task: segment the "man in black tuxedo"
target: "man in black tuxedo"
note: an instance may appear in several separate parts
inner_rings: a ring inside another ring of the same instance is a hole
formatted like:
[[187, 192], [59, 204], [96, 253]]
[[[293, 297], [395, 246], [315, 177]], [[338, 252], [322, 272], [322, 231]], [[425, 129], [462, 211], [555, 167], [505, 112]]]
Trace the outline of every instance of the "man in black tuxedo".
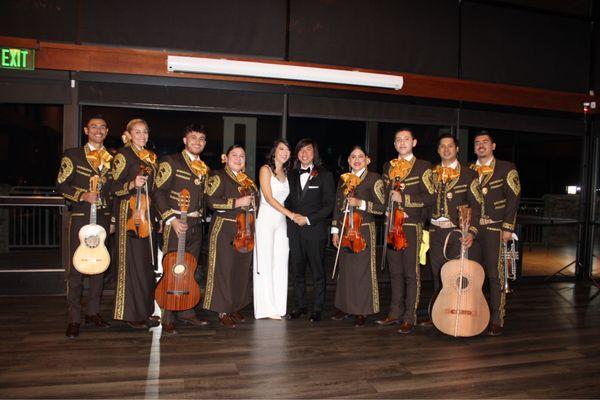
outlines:
[[295, 308], [286, 317], [290, 319], [296, 319], [307, 313], [307, 305], [305, 293], [305, 278], [307, 262], [311, 269], [313, 280], [314, 304], [313, 312], [310, 318], [312, 323], [321, 320], [326, 298], [326, 281], [324, 261], [324, 255], [328, 237], [328, 229], [329, 216], [333, 209], [335, 198], [335, 185], [332, 173], [321, 166], [321, 162], [316, 143], [310, 139], [302, 139], [295, 147], [294, 167], [289, 173], [290, 194], [286, 200], [285, 205], [289, 210], [297, 214], [293, 221], [288, 221], [288, 233], [290, 249], [291, 273], [293, 277]]

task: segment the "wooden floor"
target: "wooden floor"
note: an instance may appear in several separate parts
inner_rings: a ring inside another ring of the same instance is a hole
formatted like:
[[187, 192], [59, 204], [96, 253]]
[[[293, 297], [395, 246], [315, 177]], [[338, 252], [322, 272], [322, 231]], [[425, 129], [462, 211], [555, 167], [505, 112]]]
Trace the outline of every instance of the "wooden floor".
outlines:
[[[412, 335], [397, 335], [395, 328], [375, 326], [371, 317], [364, 328], [353, 328], [351, 320], [338, 322], [327, 320], [313, 325], [306, 320], [290, 321], [253, 320], [232, 331], [214, 325], [208, 328], [183, 327], [179, 336], [163, 336], [159, 327], [149, 331], [137, 331], [116, 323], [109, 329], [83, 328], [80, 338], [72, 341], [64, 337], [66, 311], [63, 297], [0, 297], [0, 340], [0, 398], [277, 398], [281, 397], [318, 398], [342, 397], [375, 398], [600, 398], [600, 291], [588, 283], [522, 283], [509, 299], [507, 323], [504, 335], [495, 338], [484, 336], [458, 340], [420, 326]], [[106, 295], [104, 316], [109, 316], [110, 297]]]

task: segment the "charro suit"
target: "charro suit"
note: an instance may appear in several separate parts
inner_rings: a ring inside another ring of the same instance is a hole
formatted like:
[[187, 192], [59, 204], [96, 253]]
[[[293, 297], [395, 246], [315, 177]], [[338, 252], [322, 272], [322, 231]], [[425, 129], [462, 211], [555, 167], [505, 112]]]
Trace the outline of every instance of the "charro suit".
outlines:
[[[202, 238], [201, 222], [205, 211], [205, 196], [204, 192], [209, 171], [205, 164], [202, 172], [195, 171], [189, 154], [184, 149], [181, 153], [165, 156], [160, 159], [153, 197], [157, 209], [164, 225], [162, 250], [164, 255], [177, 249], [178, 237], [176, 233], [172, 231], [171, 221], [179, 215], [179, 195], [181, 190], [187, 189], [190, 195], [187, 221], [188, 229], [186, 233], [185, 251], [190, 253], [198, 260], [201, 248]], [[166, 324], [173, 323], [175, 319], [175, 313], [169, 310], [163, 310], [162, 322]], [[188, 319], [195, 316], [194, 310], [190, 309], [176, 313], [180, 318]]]
[[[68, 233], [69, 239], [69, 252], [70, 256], [67, 268], [67, 298], [69, 323], [81, 323], [81, 298], [83, 291], [83, 275], [72, 266], [72, 258], [76, 249], [80, 244], [78, 236], [80, 229], [90, 222], [90, 203], [81, 199], [82, 195], [90, 190], [90, 177], [95, 175], [99, 176], [99, 198], [97, 202], [97, 224], [102, 226], [109, 235], [110, 213], [110, 205], [107, 181], [110, 165], [111, 157], [106, 150], [102, 149], [104, 157], [101, 166], [96, 167], [93, 162], [89, 160], [88, 156], [91, 152], [90, 146], [87, 144], [82, 147], [68, 149], [64, 152], [56, 182], [56, 189], [67, 201], [70, 213]], [[99, 313], [103, 286], [104, 273], [89, 276], [89, 288], [86, 315], [95, 315]]]
[[[391, 289], [391, 299], [388, 317], [416, 324], [416, 313], [419, 301], [421, 284], [419, 259], [422, 237], [424, 210], [433, 203], [433, 187], [429, 178], [431, 164], [427, 161], [416, 159], [413, 155], [409, 162], [410, 168], [404, 178], [399, 181], [403, 198], [400, 205], [407, 216], [403, 225], [403, 230], [407, 238], [408, 247], [399, 251], [387, 249], [387, 261], [390, 273]], [[391, 190], [394, 183], [390, 178], [390, 169], [398, 160], [393, 160], [383, 166], [383, 178], [387, 192]]]
[[[434, 198], [432, 206], [430, 234], [430, 261], [434, 283], [434, 293], [438, 292], [441, 286], [440, 277], [440, 271], [444, 263], [449, 259], [457, 258], [460, 254], [460, 236], [459, 206], [469, 206], [472, 211], [471, 223], [469, 231], [473, 236], [477, 236], [480, 212], [479, 201], [481, 197], [478, 184], [477, 174], [469, 168], [463, 166], [458, 163], [458, 167], [454, 170], [456, 175], [445, 181], [439, 165], [432, 168], [428, 174], [429, 185], [434, 187]], [[447, 219], [446, 226], [438, 226], [440, 219]], [[470, 253], [469, 258], [476, 260], [476, 255]], [[446, 253], [444, 256], [444, 248], [448, 235]]]
[[[366, 248], [357, 254], [344, 249], [340, 249], [337, 284], [335, 296], [335, 307], [348, 314], [359, 315], [368, 315], [378, 313], [380, 308], [376, 260], [376, 233], [375, 216], [384, 214], [385, 193], [384, 184], [379, 175], [365, 169], [359, 177], [360, 181], [353, 192], [352, 197], [364, 201], [365, 207], [364, 211], [358, 207], [353, 208], [362, 218], [362, 224], [358, 228], [366, 243]], [[341, 179], [336, 193], [336, 200], [332, 225], [341, 231], [345, 218], [353, 218], [349, 215], [344, 213], [345, 208], [344, 183]]]
[[515, 222], [520, 200], [521, 188], [518, 173], [513, 163], [492, 158], [490, 165], [482, 166], [475, 163], [470, 166], [473, 170], [478, 171], [478, 185], [481, 192], [480, 204], [481, 210], [480, 228], [477, 240], [480, 247], [482, 263], [489, 283], [490, 293], [491, 322], [503, 327], [505, 311], [505, 294], [502, 289], [504, 280], [504, 269], [501, 263], [502, 231], [513, 232], [515, 228]]
[[290, 189], [290, 194], [285, 202], [285, 207], [291, 211], [307, 217], [311, 225], [300, 226], [292, 221], [288, 221], [288, 235], [290, 247], [290, 255], [291, 271], [293, 278], [295, 304], [297, 308], [305, 308], [307, 305], [305, 293], [305, 279], [307, 262], [312, 270], [314, 301], [314, 311], [323, 311], [326, 297], [326, 284], [324, 260], [325, 247], [327, 243], [328, 233], [329, 216], [333, 209], [335, 198], [335, 184], [331, 172], [322, 167], [313, 167], [304, 188], [301, 187], [300, 175], [298, 170], [291, 170], [288, 174]]
[[[116, 226], [117, 283], [115, 293], [115, 300], [113, 318], [117, 320], [134, 321], [144, 321], [154, 312], [154, 291], [155, 285], [150, 242], [150, 237], [139, 238], [127, 232], [127, 222], [131, 215], [129, 204], [130, 198], [137, 193], [136, 187], [129, 189], [130, 183], [134, 181], [139, 173], [141, 164], [153, 171], [148, 175], [147, 188], [151, 190], [158, 167], [155, 154], [143, 149], [138, 149], [133, 145], [126, 145], [118, 151], [113, 161], [113, 167], [111, 173], [110, 190], [115, 202], [113, 218]], [[151, 212], [149, 223], [151, 227], [150, 234], [152, 234], [154, 212]], [[141, 195], [145, 195], [145, 188], [141, 188]]]

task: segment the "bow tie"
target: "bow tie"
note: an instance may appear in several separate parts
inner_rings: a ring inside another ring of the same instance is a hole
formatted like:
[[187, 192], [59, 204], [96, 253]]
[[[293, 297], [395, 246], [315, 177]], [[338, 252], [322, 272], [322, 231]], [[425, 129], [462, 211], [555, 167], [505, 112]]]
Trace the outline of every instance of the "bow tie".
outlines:
[[480, 178], [483, 175], [485, 175], [493, 173], [494, 169], [493, 167], [484, 165], [475, 165], [477, 164], [473, 165], [473, 168], [479, 175]]
[[308, 168], [304, 169], [300, 168], [299, 170], [299, 174], [301, 175], [305, 173], [309, 173], [311, 172], [311, 168]]
[[200, 160], [193, 160], [190, 164], [191, 168], [195, 174], [199, 177], [201, 177], [207, 174], [208, 170], [208, 168], [204, 162]]
[[110, 168], [110, 161], [113, 159], [109, 152], [103, 148], [101, 149], [88, 151], [86, 157], [95, 169], [98, 169], [101, 165], [105, 169]]
[[453, 179], [457, 178], [460, 174], [460, 172], [456, 169], [449, 167], [444, 167], [440, 165], [438, 165], [435, 171], [437, 175], [437, 181], [439, 182], [446, 183]]

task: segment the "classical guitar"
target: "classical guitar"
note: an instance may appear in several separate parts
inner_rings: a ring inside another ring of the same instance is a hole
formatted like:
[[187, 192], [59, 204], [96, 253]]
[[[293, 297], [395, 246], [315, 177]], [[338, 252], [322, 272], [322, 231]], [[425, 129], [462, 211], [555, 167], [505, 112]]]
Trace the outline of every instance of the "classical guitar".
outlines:
[[[195, 278], [195, 273], [197, 265], [197, 260], [193, 255], [185, 251], [185, 247], [186, 235], [180, 235], [178, 239], [177, 251], [167, 253], [162, 260], [163, 268], [163, 274], [155, 290], [155, 298], [160, 307], [168, 310], [179, 311], [190, 309], [196, 306], [200, 300], [201, 295], [200, 288]], [[183, 189], [179, 194], [180, 221], [186, 223], [187, 219], [187, 212], [189, 208], [190, 195], [188, 189]]]
[[[441, 272], [442, 289], [436, 299], [432, 308], [432, 320], [437, 329], [446, 334], [457, 337], [468, 337], [478, 335], [487, 327], [490, 317], [489, 308], [482, 291], [482, 287], [484, 280], [484, 270], [480, 264], [468, 259], [466, 246], [462, 245], [460, 258], [446, 262], [442, 267]], [[471, 211], [468, 207], [460, 207], [460, 222], [462, 239], [467, 236], [469, 226]]]
[[[95, 202], [90, 205], [90, 223], [80, 228], [79, 235], [80, 244], [74, 254], [72, 262], [77, 271], [83, 274], [92, 275], [98, 274], [104, 272], [108, 267], [110, 263], [110, 255], [105, 245], [105, 240], [107, 235], [105, 230], [102, 226], [97, 224], [97, 206]], [[99, 193], [99, 177], [95, 175], [90, 178], [90, 192], [95, 193]]]

